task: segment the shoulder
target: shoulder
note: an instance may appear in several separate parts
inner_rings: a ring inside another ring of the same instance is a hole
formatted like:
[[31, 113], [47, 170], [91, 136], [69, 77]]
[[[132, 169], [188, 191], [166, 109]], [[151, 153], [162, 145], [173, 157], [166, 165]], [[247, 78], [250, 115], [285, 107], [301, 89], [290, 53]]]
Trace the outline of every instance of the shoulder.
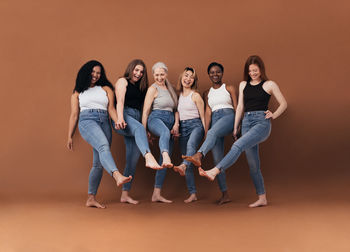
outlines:
[[102, 89], [106, 91], [107, 94], [109, 94], [113, 93], [113, 91], [110, 87], [106, 86], [103, 86]]
[[242, 81], [241, 83], [240, 81], [239, 88], [241, 90], [242, 90], [246, 87], [247, 83], [247, 81]]
[[121, 78], [119, 78], [116, 83], [115, 86], [115, 87], [120, 86], [126, 87], [128, 85], [128, 81], [123, 77]]
[[278, 87], [277, 83], [271, 80], [266, 80], [268, 81], [265, 81], [264, 85], [263, 83], [264, 86], [273, 88], [274, 87]]
[[196, 91], [194, 91], [192, 95], [192, 100], [199, 101], [197, 100], [202, 100], [202, 98], [200, 94]]
[[74, 98], [78, 98], [80, 93], [76, 91], [74, 91], [71, 97]]
[[234, 92], [235, 90], [234, 86], [232, 85], [225, 84], [225, 87], [227, 91], [229, 91]]

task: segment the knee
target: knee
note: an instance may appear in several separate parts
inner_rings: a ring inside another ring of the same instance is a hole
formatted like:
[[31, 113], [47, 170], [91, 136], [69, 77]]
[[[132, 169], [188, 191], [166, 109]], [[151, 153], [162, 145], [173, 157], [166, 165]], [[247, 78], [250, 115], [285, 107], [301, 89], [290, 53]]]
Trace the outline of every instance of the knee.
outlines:
[[110, 151], [110, 147], [109, 144], [104, 144], [100, 145], [97, 149], [98, 152], [100, 153]]
[[207, 138], [209, 137], [213, 137], [216, 138], [217, 136], [217, 134], [215, 130], [209, 130], [207, 133]]

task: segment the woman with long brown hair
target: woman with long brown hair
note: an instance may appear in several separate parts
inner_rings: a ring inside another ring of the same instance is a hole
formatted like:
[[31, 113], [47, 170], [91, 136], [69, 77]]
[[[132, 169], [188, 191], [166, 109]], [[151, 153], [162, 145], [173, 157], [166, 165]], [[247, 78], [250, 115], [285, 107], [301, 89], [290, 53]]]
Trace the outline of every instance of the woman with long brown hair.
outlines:
[[[135, 59], [128, 64], [123, 77], [119, 78], [115, 85], [115, 91], [117, 103], [116, 107], [117, 113], [117, 121], [114, 122], [118, 133], [124, 136], [124, 141], [126, 148], [126, 164], [124, 172], [124, 176], [130, 176], [134, 177], [137, 163], [141, 153], [145, 160], [145, 166], [154, 169], [161, 169], [151, 152], [148, 143], [146, 131], [141, 122], [141, 113], [145, 97], [148, 87], [148, 81], [146, 65], [141, 59]], [[122, 193], [120, 201], [126, 203], [137, 204], [138, 202], [129, 196], [132, 181], [131, 181], [123, 185]]]
[[[268, 79], [265, 72], [265, 67], [263, 61], [259, 56], [253, 55], [248, 58], [245, 64], [244, 71], [244, 79], [239, 86], [239, 97], [234, 126], [234, 130], [233, 135], [236, 140], [227, 154], [215, 167], [206, 171], [199, 167], [199, 175], [207, 177], [210, 181], [214, 180], [217, 175], [226, 170], [235, 163], [242, 152], [245, 151], [249, 166], [250, 174], [255, 186], [258, 200], [248, 206], [251, 207], [267, 206], [267, 201], [263, 178], [261, 173], [258, 144], [266, 140], [270, 134], [271, 130], [271, 119], [276, 119], [287, 109], [287, 103], [278, 86], [275, 82]], [[275, 112], [272, 112], [268, 109], [268, 105], [271, 95], [275, 97], [279, 105]], [[238, 139], [237, 134], [242, 117], [243, 117], [242, 128], [242, 136]]]

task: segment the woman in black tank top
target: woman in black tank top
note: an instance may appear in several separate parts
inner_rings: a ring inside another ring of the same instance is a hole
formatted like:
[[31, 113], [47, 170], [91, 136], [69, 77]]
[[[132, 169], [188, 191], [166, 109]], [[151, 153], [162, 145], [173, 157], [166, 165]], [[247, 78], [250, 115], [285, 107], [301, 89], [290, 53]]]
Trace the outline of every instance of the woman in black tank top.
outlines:
[[[126, 165], [124, 170], [124, 174], [134, 177], [136, 166], [141, 153], [145, 159], [145, 166], [154, 169], [161, 169], [151, 152], [149, 146], [146, 132], [141, 122], [141, 113], [145, 97], [148, 87], [148, 82], [146, 66], [143, 61], [139, 59], [135, 59], [129, 63], [123, 77], [119, 79], [115, 85], [115, 90], [117, 103], [116, 107], [117, 111], [117, 121], [115, 123], [117, 133], [123, 135], [126, 148]], [[120, 201], [126, 203], [137, 204], [138, 202], [129, 196], [132, 181], [123, 185], [122, 193]]]
[[[217, 175], [222, 171], [224, 171], [235, 163], [241, 153], [245, 151], [250, 170], [250, 174], [255, 186], [258, 197], [257, 201], [249, 205], [249, 207], [257, 207], [267, 205], [266, 193], [264, 186], [264, 181], [261, 172], [258, 148], [258, 144], [266, 140], [270, 134], [271, 128], [271, 119], [275, 119], [281, 115], [287, 108], [287, 103], [277, 84], [267, 78], [263, 61], [260, 57], [255, 55], [249, 57], [245, 63], [244, 72], [244, 81], [241, 82], [239, 88], [239, 97], [234, 126], [234, 131], [233, 135], [236, 140], [227, 154], [215, 167], [210, 170], [205, 171], [199, 167], [199, 174], [206, 177], [210, 180], [214, 180]], [[268, 103], [271, 95], [274, 95], [279, 105], [275, 112], [268, 111]], [[243, 116], [242, 129], [242, 137], [237, 139], [238, 129]]]

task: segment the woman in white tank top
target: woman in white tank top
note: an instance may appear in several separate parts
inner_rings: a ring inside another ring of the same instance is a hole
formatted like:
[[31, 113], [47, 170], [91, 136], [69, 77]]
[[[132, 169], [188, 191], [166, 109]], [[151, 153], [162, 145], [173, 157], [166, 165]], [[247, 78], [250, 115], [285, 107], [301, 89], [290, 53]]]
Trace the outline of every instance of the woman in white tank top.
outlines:
[[93, 148], [93, 163], [89, 178], [88, 198], [86, 204], [89, 207], [105, 208], [105, 206], [97, 201], [95, 197], [101, 180], [103, 171], [102, 167], [113, 177], [116, 182], [117, 186], [119, 186], [130, 181], [132, 178], [131, 176], [127, 177], [123, 176], [118, 170], [111, 154], [110, 147], [112, 136], [111, 128], [108, 113], [115, 121], [117, 120], [116, 111], [114, 107], [114, 98], [113, 87], [106, 77], [102, 64], [96, 61], [89, 61], [81, 67], [78, 73], [74, 90], [71, 99], [71, 112], [69, 122], [67, 148], [73, 151], [73, 137], [79, 118], [79, 130], [81, 135]]
[[[204, 101], [198, 92], [196, 92], [198, 79], [194, 69], [190, 67], [186, 67], [184, 71], [180, 76], [178, 84], [178, 88], [180, 91], [178, 106], [178, 110], [180, 121], [180, 135], [179, 139], [181, 154], [187, 156], [195, 154], [199, 144], [202, 140], [204, 135], [205, 120], [204, 109]], [[197, 200], [196, 194], [196, 190], [193, 171], [193, 164], [186, 160], [184, 160], [179, 166], [174, 166], [174, 170], [180, 173], [181, 176], [186, 176], [186, 183], [190, 196], [183, 202], [189, 203]]]
[[[212, 87], [204, 93], [206, 105], [205, 113], [206, 133], [206, 138], [199, 150], [194, 155], [185, 157], [185, 159], [191, 162], [196, 166], [201, 167], [202, 163], [202, 159], [211, 149], [215, 165], [219, 163], [224, 156], [224, 137], [232, 133], [234, 124], [234, 110], [237, 106], [237, 100], [234, 87], [226, 85], [222, 80], [224, 69], [222, 65], [216, 62], [212, 62], [208, 67], [207, 72], [212, 83]], [[218, 200], [218, 204], [223, 204], [230, 201], [227, 190], [226, 180], [226, 176], [224, 172], [221, 172], [217, 177], [219, 187], [222, 194], [221, 198]]]

